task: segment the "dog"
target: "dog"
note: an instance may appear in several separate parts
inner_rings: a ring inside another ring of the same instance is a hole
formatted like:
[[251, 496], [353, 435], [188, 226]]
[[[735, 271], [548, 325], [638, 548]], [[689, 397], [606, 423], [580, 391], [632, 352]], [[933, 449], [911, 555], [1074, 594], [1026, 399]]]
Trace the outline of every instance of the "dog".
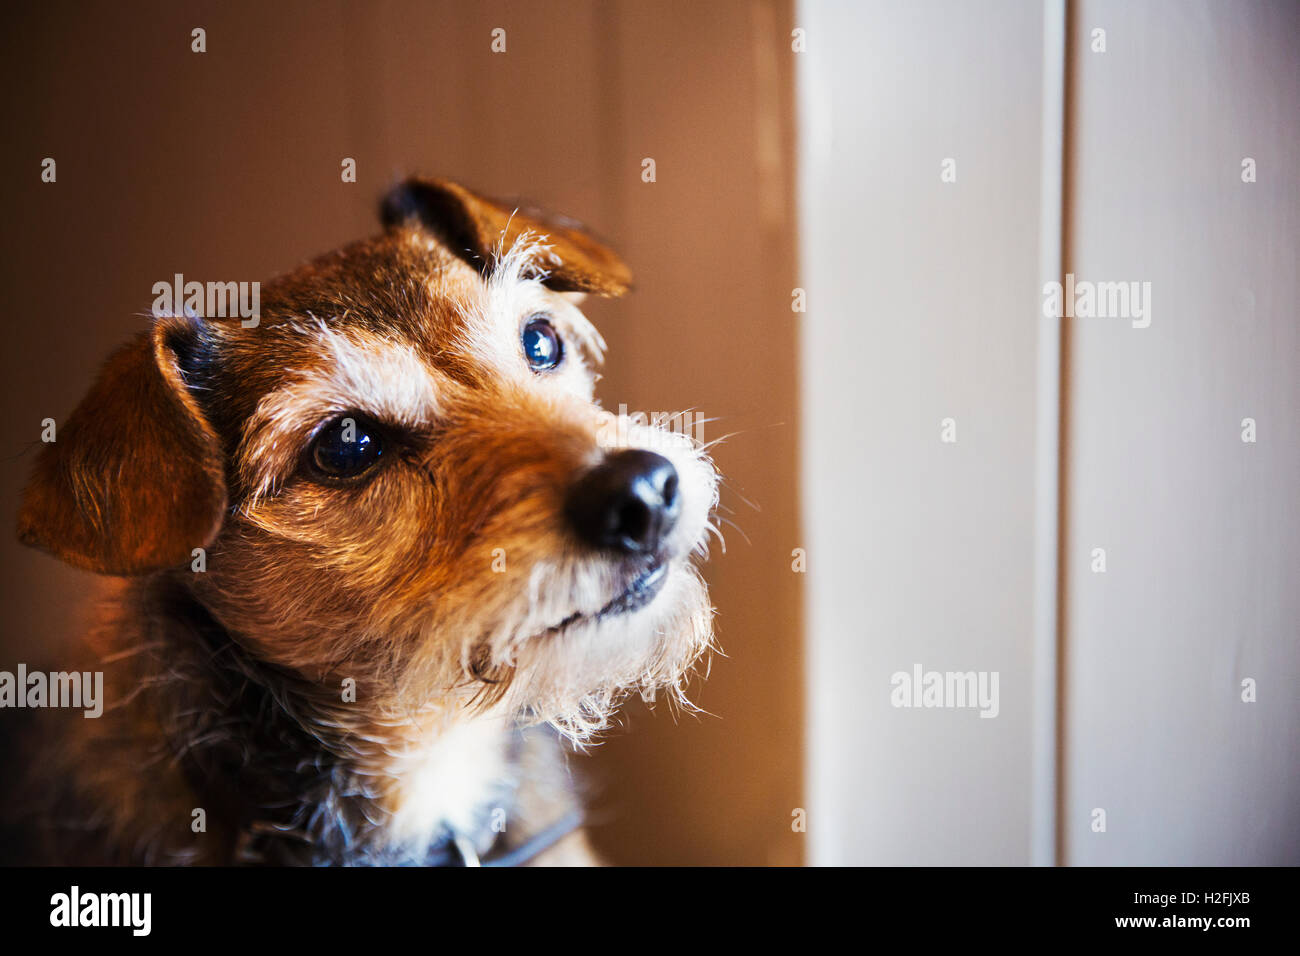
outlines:
[[706, 556], [720, 481], [704, 447], [687, 435], [619, 420], [592, 399], [605, 342], [578, 307], [585, 295], [620, 296], [631, 287], [627, 265], [573, 221], [489, 199], [449, 181], [412, 178], [381, 201], [382, 234], [341, 248], [263, 286], [257, 323], [168, 313], [115, 354], [52, 442], [41, 446], [19, 513], [19, 540], [113, 581], [88, 644], [106, 678], [101, 719], [52, 714], [58, 727], [25, 791], [39, 799], [40, 858], [61, 863], [150, 864], [485, 865], [598, 863], [581, 824], [581, 797], [567, 758], [606, 729], [629, 693], [686, 705], [685, 684], [712, 646], [712, 608], [696, 563]]

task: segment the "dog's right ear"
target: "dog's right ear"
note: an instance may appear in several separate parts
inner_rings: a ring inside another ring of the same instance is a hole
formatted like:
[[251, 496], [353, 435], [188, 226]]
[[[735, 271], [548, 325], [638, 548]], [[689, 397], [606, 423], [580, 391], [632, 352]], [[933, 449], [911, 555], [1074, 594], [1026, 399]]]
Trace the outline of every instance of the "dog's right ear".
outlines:
[[45, 550], [77, 567], [107, 574], [140, 574], [189, 562], [193, 549], [208, 546], [221, 526], [227, 501], [218, 439], [187, 388], [182, 370], [203, 347], [201, 319], [164, 317], [110, 357], [86, 396], [55, 434], [55, 440], [42, 446], [19, 513], [18, 536], [23, 543]]
[[547, 246], [542, 283], [554, 291], [619, 297], [630, 289], [633, 276], [621, 258], [575, 221], [544, 212], [536, 207], [489, 199], [455, 183], [437, 179], [411, 178], [390, 190], [381, 203], [380, 218], [386, 228], [414, 222], [438, 237], [445, 247], [486, 274], [492, 268], [496, 258], [509, 252], [526, 234], [542, 240]]

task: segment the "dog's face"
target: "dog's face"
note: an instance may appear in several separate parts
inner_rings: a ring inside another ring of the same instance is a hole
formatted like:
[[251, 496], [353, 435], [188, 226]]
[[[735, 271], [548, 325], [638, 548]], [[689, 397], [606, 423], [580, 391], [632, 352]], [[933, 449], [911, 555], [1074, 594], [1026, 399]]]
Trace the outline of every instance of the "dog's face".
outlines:
[[[262, 289], [260, 323], [161, 317], [152, 332], [115, 356], [86, 400], [43, 453], [20, 520], [22, 537], [78, 565], [111, 573], [139, 574], [180, 566], [204, 604], [254, 655], [327, 685], [354, 678], [359, 695], [396, 714], [437, 702], [493, 707], [555, 723], [579, 738], [604, 724], [624, 691], [676, 688], [709, 641], [711, 610], [690, 556], [703, 551], [718, 480], [703, 451], [686, 436], [617, 420], [592, 401], [604, 342], [576, 305], [582, 294], [620, 294], [629, 282], [623, 263], [584, 234], [484, 200], [452, 184], [412, 181], [385, 202], [386, 233], [318, 260]], [[195, 547], [205, 549], [206, 571], [190, 572]]]

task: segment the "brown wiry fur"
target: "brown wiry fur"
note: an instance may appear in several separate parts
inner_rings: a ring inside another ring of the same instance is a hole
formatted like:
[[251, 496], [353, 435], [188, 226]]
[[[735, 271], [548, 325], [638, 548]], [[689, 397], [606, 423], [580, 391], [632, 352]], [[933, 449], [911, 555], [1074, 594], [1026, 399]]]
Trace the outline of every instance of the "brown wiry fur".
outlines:
[[[666, 547], [671, 579], [649, 607], [608, 620], [595, 616], [642, 567], [583, 547], [566, 526], [563, 501], [573, 482], [611, 447], [611, 416], [590, 400], [603, 342], [561, 291], [621, 295], [631, 280], [619, 258], [578, 230], [525, 215], [448, 183], [412, 180], [385, 203], [386, 232], [323, 257], [263, 287], [260, 324], [247, 329], [236, 319], [164, 318], [117, 354], [39, 461], [20, 516], [20, 538], [85, 569], [130, 577], [114, 587], [91, 643], [106, 677], [104, 718], [58, 720], [62, 745], [44, 768], [53, 858], [69, 862], [429, 862], [424, 848], [449, 821], [418, 805], [459, 784], [426, 770], [426, 755], [459, 731], [494, 769], [460, 807], [470, 815], [505, 807], [520, 840], [573, 802], [558, 741], [529, 727], [546, 723], [579, 743], [604, 728], [626, 692], [679, 694], [692, 665], [711, 643], [711, 610], [690, 554], [702, 550], [717, 481], [705, 455], [687, 440], [633, 425], [617, 443], [662, 449], [680, 472], [686, 507]], [[314, 480], [303, 465], [315, 431], [336, 416], [356, 412], [376, 420], [394, 439], [372, 477], [354, 483]], [[566, 363], [550, 374], [530, 372], [517, 349], [520, 324], [538, 312], [549, 316], [565, 338]], [[586, 858], [580, 832], [551, 854], [568, 861]], [[207, 832], [191, 830], [193, 809], [205, 809]], [[188, 568], [195, 548], [205, 549], [206, 570]]]

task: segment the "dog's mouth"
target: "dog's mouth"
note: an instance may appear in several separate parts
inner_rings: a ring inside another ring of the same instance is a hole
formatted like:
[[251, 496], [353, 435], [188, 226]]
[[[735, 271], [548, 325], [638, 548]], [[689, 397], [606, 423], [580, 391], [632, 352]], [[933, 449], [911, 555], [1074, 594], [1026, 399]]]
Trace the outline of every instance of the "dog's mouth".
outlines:
[[545, 632], [549, 635], [558, 634], [578, 622], [593, 623], [642, 608], [651, 602], [661, 590], [668, 576], [669, 564], [663, 560], [656, 560], [636, 575], [624, 590], [595, 613], [575, 612]]

